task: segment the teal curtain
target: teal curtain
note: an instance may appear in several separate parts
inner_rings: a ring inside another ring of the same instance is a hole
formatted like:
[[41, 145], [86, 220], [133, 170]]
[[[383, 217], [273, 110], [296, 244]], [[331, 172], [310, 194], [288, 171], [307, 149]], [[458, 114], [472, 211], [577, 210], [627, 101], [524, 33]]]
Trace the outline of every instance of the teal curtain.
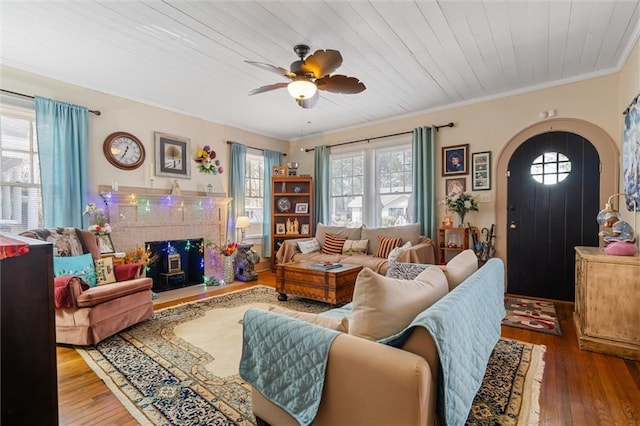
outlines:
[[83, 210], [88, 198], [88, 155], [89, 143], [88, 120], [88, 108], [56, 101], [36, 96], [35, 98], [37, 135], [40, 169], [41, 188], [43, 207], [43, 222], [45, 227], [72, 227], [83, 228]]
[[436, 127], [420, 127], [413, 130], [412, 143], [412, 153], [414, 162], [413, 167], [413, 179], [414, 191], [413, 216], [414, 222], [420, 222], [420, 235], [424, 235], [435, 239], [437, 229], [435, 213], [436, 212], [435, 195], [435, 141]]
[[331, 224], [330, 209], [330, 148], [326, 145], [314, 147], [314, 225], [314, 231], [317, 223]]
[[284, 164], [283, 163], [283, 153], [268, 150], [264, 150], [263, 154], [264, 158], [264, 190], [263, 213], [263, 227], [262, 250], [262, 256], [266, 258], [271, 257], [272, 253], [271, 238], [272, 234], [271, 219], [271, 200], [272, 192], [271, 183], [272, 167]]
[[235, 225], [237, 215], [245, 215], [245, 189], [246, 167], [246, 160], [247, 146], [233, 142], [231, 146], [230, 171], [229, 176], [229, 196], [233, 198], [229, 206], [229, 213], [227, 227], [227, 239], [235, 241]]

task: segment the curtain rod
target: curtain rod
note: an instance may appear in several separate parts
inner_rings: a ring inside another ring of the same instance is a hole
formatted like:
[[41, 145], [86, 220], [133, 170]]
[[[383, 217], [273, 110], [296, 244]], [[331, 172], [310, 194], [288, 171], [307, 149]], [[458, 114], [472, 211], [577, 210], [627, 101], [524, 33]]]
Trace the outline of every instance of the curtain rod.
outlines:
[[[362, 139], [330, 145], [328, 147], [334, 147], [346, 145], [361, 142], [369, 142], [372, 140], [382, 139], [385, 138], [413, 133], [413, 129], [412, 131], [408, 131], [385, 135], [381, 136], [373, 137]], [[454, 122], [449, 123], [444, 125], [435, 125], [436, 131], [439, 131], [440, 128], [450, 127], [450, 128], [454, 127]], [[303, 151], [305, 152], [315, 151], [315, 148], [307, 148]]]
[[[34, 96], [21, 93], [8, 90], [4, 89], [0, 89], [0, 91], [6, 93], [31, 99], [32, 99], [36, 98]], [[99, 116], [101, 115], [101, 111], [97, 110], [88, 110], [89, 112]]]
[[[256, 150], [263, 152], [265, 151], [265, 149], [253, 147], [245, 145], [248, 148]], [[228, 141], [227, 140], [227, 144], [237, 143], [238, 142]], [[283, 156], [287, 156], [287, 154], [285, 153], [281, 153]]]

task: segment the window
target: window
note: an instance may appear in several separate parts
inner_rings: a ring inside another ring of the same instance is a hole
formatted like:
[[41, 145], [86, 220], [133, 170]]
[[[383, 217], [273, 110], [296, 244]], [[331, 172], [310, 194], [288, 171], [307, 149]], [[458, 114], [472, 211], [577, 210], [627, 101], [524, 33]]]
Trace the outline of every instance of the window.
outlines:
[[397, 226], [412, 222], [411, 209], [413, 199], [412, 190], [412, 150], [410, 144], [405, 140], [390, 145], [332, 154], [330, 162], [330, 179], [331, 225], [356, 227], [364, 224], [368, 226]]
[[0, 231], [11, 233], [18, 233], [43, 226], [42, 202], [40, 188], [40, 175], [35, 120], [35, 112], [33, 107], [13, 105], [13, 102], [6, 102], [4, 97], [0, 116]]
[[262, 235], [263, 231], [262, 227], [263, 223], [264, 201], [264, 187], [265, 183], [264, 176], [264, 156], [257, 154], [247, 153], [246, 157], [245, 180], [245, 213], [250, 219], [250, 226], [245, 232], [247, 237], [258, 237]]
[[556, 152], [547, 152], [537, 157], [533, 162], [530, 169], [530, 172], [534, 180], [545, 185], [554, 185], [566, 179], [571, 171], [571, 163], [567, 157], [564, 154]]

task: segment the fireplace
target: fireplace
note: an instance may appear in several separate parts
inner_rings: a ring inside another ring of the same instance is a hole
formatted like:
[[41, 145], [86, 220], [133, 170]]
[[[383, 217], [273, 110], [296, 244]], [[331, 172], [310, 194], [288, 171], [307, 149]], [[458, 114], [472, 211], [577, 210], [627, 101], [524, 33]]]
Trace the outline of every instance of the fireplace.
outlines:
[[204, 238], [198, 238], [196, 239], [188, 239], [145, 242], [145, 246], [151, 251], [152, 255], [158, 255], [158, 260], [147, 268], [147, 276], [153, 279], [153, 291], [160, 292], [188, 286], [203, 283], [205, 270], [204, 265], [203, 248]]

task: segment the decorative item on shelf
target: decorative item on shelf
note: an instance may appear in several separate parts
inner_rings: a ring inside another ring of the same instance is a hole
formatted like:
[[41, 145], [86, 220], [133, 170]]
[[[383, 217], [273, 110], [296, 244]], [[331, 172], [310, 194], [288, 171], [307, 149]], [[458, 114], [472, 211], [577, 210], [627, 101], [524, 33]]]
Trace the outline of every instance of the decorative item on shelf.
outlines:
[[215, 158], [217, 155], [215, 151], [214, 152], [208, 144], [202, 147], [204, 148], [199, 149], [194, 160], [198, 165], [200, 172], [215, 175], [222, 174], [224, 170], [221, 166], [220, 160]]
[[276, 165], [278, 166], [273, 166], [272, 171], [272, 175], [275, 176], [286, 176], [287, 172], [286, 171], [286, 166]]
[[[603, 251], [609, 255], [617, 255], [632, 256], [637, 253], [636, 239], [634, 233], [637, 228], [637, 204], [634, 198], [625, 193], [616, 193], [609, 197], [604, 209], [599, 212], [596, 219], [600, 226], [611, 229], [610, 231], [606, 230], [602, 230], [599, 234], [604, 240], [604, 246]], [[613, 207], [612, 199], [624, 195], [627, 199], [627, 204], [631, 206], [634, 217], [634, 227], [632, 228], [627, 222], [620, 220], [621, 216], [618, 210]], [[628, 199], [632, 200], [629, 203]]]
[[97, 207], [95, 203], [88, 203], [85, 207], [83, 214], [89, 216], [92, 224], [88, 228], [88, 230], [97, 236], [99, 245], [100, 253], [111, 253], [115, 252], [113, 244], [110, 235], [112, 229], [110, 225], [106, 222], [107, 218], [103, 209]]
[[460, 218], [460, 223], [459, 227], [464, 227], [464, 218], [467, 212], [472, 211], [477, 211], [479, 210], [477, 201], [475, 199], [471, 194], [467, 193], [463, 193], [459, 194], [454, 193], [446, 196], [443, 202], [447, 210], [454, 212], [458, 214]]
[[298, 193], [302, 192], [302, 190], [300, 186], [295, 186], [294, 189], [294, 193]]
[[297, 170], [299, 166], [299, 163], [297, 162], [288, 162], [286, 164], [288, 171], [288, 176], [297, 176]]
[[178, 196], [181, 195], [181, 190], [178, 182], [176, 178], [173, 182], [171, 191], [170, 195], [174, 196]]
[[247, 216], [238, 216], [236, 219], [236, 226], [235, 224], [236, 229], [240, 229], [241, 233], [241, 237], [240, 241], [243, 242], [245, 241], [245, 230], [250, 227], [250, 218]]
[[288, 198], [285, 197], [278, 199], [277, 206], [280, 212], [285, 213], [289, 211], [291, 207], [291, 203]]
[[299, 234], [299, 222], [297, 218], [293, 220], [292, 220], [288, 218], [286, 222], [286, 234]]

